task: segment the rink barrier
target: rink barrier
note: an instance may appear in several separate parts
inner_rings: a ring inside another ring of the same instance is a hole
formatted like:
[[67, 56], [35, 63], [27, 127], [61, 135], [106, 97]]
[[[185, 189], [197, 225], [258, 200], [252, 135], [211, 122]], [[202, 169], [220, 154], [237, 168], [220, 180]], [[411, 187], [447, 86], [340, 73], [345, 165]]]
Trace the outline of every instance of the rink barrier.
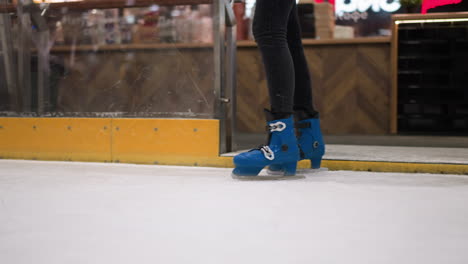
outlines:
[[114, 162], [171, 165], [197, 165], [214, 166], [218, 164], [228, 165], [229, 160], [219, 160], [219, 121], [207, 119], [140, 119], [108, 118], [0, 118], [0, 158], [7, 159], [49, 160], [68, 161], [103, 162]]
[[[223, 157], [219, 155], [219, 121], [206, 119], [134, 119], [112, 118], [0, 118], [0, 159], [52, 160], [63, 161], [105, 162], [124, 163], [193, 166], [233, 168], [233, 157]], [[441, 164], [419, 163], [384, 162], [339, 160], [324, 160], [322, 166], [334, 170], [368, 171], [377, 172], [393, 172], [455, 174], [468, 175], [468, 164]], [[300, 161], [298, 168], [310, 168], [310, 161]]]
[[[417, 173], [445, 174], [468, 175], [468, 164], [453, 164], [431, 163], [416, 163], [394, 162], [378, 161], [380, 162], [368, 161], [359, 161], [337, 160], [323, 160], [322, 166], [330, 169], [331, 170], [343, 170], [358, 171], [381, 172]], [[309, 165], [305, 164], [303, 165], [307, 166]]]

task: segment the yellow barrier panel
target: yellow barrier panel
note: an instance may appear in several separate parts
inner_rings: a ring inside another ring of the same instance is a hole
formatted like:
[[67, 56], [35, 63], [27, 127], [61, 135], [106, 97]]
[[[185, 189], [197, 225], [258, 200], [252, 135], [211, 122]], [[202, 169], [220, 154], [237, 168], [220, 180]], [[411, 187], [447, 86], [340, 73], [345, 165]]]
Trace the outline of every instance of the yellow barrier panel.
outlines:
[[219, 157], [219, 120], [173, 119], [121, 119], [99, 118], [0, 118], [0, 158], [78, 161], [119, 162], [180, 165], [214, 164], [220, 161], [209, 162], [207, 158], [212, 161]]
[[4, 158], [19, 159], [60, 160], [85, 161], [111, 161], [111, 142], [110, 138], [111, 134], [111, 124], [109, 119], [66, 118], [0, 118], [0, 157]]
[[193, 165], [201, 163], [202, 158], [218, 159], [219, 155], [219, 120], [171, 119], [113, 119], [113, 125], [112, 139], [113, 143], [112, 154], [114, 161], [129, 163], [163, 164], [180, 165]]
[[324, 160], [322, 165], [332, 170], [342, 170], [361, 171], [384, 172], [416, 173], [446, 174], [468, 175], [468, 165], [464, 164], [448, 164], [414, 163], [390, 162], [377, 162], [355, 161], [327, 160]]

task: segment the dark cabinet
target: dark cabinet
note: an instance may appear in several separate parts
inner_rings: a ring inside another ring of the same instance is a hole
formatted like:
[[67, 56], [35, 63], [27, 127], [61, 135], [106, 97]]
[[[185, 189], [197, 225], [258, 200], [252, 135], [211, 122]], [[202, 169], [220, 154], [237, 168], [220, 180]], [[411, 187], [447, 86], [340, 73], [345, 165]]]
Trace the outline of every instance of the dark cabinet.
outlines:
[[397, 47], [396, 58], [397, 117], [398, 133], [451, 134], [468, 133], [468, 19], [449, 19], [429, 19], [411, 22], [410, 20], [397, 23], [396, 42]]

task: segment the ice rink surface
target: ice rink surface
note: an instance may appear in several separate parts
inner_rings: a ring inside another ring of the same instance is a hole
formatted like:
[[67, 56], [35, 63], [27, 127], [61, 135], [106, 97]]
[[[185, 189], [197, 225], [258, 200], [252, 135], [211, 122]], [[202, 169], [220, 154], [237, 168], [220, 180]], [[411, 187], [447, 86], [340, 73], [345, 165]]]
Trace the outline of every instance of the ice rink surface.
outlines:
[[0, 264], [43, 264], [198, 263], [206, 264], [243, 263], [268, 264], [285, 263], [402, 264], [468, 264], [468, 176], [353, 172], [321, 172], [302, 180], [282, 181], [237, 181], [230, 178], [231, 169], [167, 167], [115, 164], [15, 161], [0, 160]]

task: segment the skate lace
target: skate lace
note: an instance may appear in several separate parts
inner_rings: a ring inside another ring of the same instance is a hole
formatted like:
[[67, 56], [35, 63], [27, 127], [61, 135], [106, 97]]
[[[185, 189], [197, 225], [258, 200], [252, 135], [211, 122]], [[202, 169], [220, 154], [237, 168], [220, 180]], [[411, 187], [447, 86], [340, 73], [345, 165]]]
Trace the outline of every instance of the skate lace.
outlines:
[[273, 123], [268, 125], [267, 128], [268, 129], [270, 133], [269, 134], [268, 141], [266, 145], [262, 145], [257, 148], [252, 150], [260, 150], [263, 154], [265, 158], [269, 160], [273, 160], [275, 159], [275, 155], [274, 153], [269, 146], [270, 144], [271, 138], [271, 134], [274, 132], [281, 132], [285, 130], [287, 125], [283, 122], [279, 121], [280, 122]]
[[259, 149], [263, 152], [263, 156], [264, 155], [266, 159], [270, 160], [274, 160], [275, 159], [275, 155], [274, 153], [269, 146], [263, 146]]
[[268, 125], [267, 128], [270, 132], [281, 132], [285, 130], [286, 128], [286, 124], [283, 122], [279, 121], [275, 123], [273, 123]]

